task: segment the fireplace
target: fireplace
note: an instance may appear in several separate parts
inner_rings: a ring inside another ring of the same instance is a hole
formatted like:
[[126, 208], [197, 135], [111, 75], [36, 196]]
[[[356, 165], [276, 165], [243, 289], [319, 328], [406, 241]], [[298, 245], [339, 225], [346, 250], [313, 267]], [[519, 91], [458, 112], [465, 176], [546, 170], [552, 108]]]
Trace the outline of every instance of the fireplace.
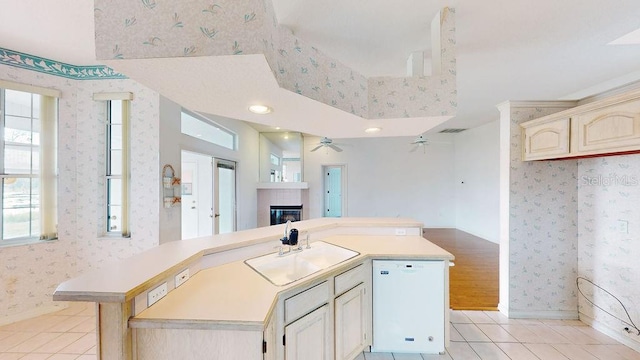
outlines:
[[274, 225], [286, 223], [289, 219], [293, 222], [302, 220], [302, 205], [295, 205], [291, 206], [287, 205], [271, 205], [270, 208], [270, 225]]

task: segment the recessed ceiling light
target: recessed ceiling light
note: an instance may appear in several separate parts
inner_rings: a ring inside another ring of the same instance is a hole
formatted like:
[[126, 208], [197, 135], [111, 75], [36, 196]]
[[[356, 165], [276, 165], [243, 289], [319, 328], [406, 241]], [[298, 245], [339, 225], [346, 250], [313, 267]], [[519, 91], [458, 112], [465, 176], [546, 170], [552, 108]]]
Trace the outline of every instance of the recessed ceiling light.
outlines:
[[609, 45], [636, 45], [640, 44], [640, 29], [637, 29], [609, 43]]
[[365, 132], [368, 133], [376, 133], [381, 131], [382, 129], [379, 127], [372, 127], [365, 129]]
[[271, 112], [272, 110], [269, 106], [263, 105], [253, 105], [249, 106], [249, 111], [251, 111], [253, 113], [262, 115], [263, 114], [267, 114]]
[[280, 130], [282, 128], [280, 127], [275, 127], [276, 130]]

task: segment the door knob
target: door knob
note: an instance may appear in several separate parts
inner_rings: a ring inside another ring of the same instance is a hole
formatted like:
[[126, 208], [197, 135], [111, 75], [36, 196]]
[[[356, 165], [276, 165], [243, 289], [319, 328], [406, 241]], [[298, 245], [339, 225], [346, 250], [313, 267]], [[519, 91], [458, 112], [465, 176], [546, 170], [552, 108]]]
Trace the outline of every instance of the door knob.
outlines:
[[220, 214], [215, 214], [216, 219], [217, 218], [220, 217]]

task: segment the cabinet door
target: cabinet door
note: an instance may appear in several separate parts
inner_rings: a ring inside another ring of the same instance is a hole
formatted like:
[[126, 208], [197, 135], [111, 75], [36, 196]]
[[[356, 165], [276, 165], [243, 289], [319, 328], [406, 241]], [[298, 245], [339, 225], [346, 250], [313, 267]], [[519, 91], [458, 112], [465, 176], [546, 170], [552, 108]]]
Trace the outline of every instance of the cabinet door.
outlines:
[[632, 151], [640, 149], [640, 100], [633, 100], [610, 106], [579, 115], [575, 116], [572, 120], [572, 131], [573, 151], [577, 152], [577, 155], [586, 155], [599, 153]]
[[329, 306], [325, 305], [285, 327], [285, 360], [331, 360], [331, 343], [332, 339], [330, 335], [331, 330], [329, 320]]
[[538, 160], [554, 158], [560, 155], [568, 155], [570, 150], [569, 146], [570, 142], [569, 140], [570, 118], [561, 118], [556, 120], [551, 120], [545, 123], [531, 126], [523, 127], [524, 151], [523, 156], [523, 160]]
[[263, 341], [263, 360], [276, 360], [276, 335], [275, 322], [276, 324], [275, 315], [275, 310], [270, 318], [268, 324], [265, 329], [263, 333], [264, 338]]
[[364, 284], [361, 284], [335, 299], [335, 344], [336, 360], [350, 360], [354, 359], [364, 350], [367, 340], [367, 312], [370, 311], [368, 304], [366, 293], [366, 288]]

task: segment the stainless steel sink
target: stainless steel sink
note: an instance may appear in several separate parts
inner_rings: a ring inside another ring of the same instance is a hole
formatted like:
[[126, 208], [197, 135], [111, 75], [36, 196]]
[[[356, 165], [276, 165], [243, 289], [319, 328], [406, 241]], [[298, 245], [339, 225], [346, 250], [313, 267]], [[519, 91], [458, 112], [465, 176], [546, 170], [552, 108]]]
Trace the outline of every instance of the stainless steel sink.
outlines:
[[276, 286], [283, 286], [322, 270], [357, 256], [359, 253], [348, 249], [321, 241], [318, 241], [311, 244], [311, 248], [298, 251], [293, 251], [280, 256], [278, 253], [269, 254], [246, 260], [245, 263]]

